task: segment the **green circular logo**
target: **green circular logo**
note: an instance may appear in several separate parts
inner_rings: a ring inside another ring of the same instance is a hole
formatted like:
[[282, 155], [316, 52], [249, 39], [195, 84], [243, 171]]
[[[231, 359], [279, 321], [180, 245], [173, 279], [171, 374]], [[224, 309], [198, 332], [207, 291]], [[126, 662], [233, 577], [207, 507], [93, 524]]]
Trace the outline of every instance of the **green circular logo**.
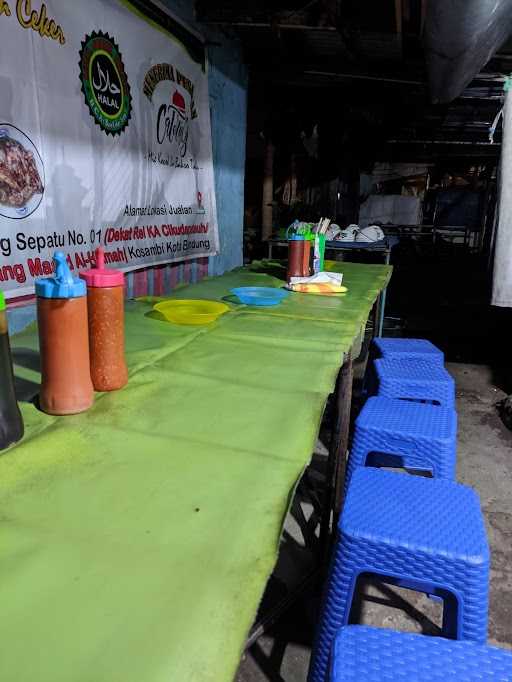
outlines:
[[80, 52], [80, 78], [82, 85], [82, 89], [90, 114], [102, 130], [108, 134], [120, 134], [127, 126], [131, 115], [132, 99], [127, 78], [119, 49], [112, 37], [101, 32], [94, 32], [84, 38]]

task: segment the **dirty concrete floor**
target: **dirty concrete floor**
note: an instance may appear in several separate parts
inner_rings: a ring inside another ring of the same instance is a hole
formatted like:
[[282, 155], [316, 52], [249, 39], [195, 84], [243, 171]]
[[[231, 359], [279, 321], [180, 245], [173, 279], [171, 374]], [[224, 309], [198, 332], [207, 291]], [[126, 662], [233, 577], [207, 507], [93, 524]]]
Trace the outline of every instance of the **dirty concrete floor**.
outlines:
[[[446, 365], [457, 382], [457, 406], [459, 423], [457, 476], [459, 481], [475, 488], [480, 495], [488, 532], [492, 556], [489, 623], [489, 642], [512, 650], [512, 433], [503, 425], [495, 406], [505, 395], [498, 387], [501, 383], [487, 366], [456, 363]], [[260, 637], [242, 658], [236, 682], [301, 682], [306, 680], [318, 603], [318, 590], [311, 588], [299, 602], [266, 634]], [[407, 631], [437, 634], [441, 620], [441, 605], [422, 595], [395, 587], [379, 584], [360, 585], [360, 599], [353, 614], [357, 622]], [[299, 579], [299, 574], [308, 568], [312, 559], [300, 531], [309, 517], [311, 508], [308, 500], [303, 499], [287, 520], [278, 564], [272, 581], [275, 585], [274, 596], [284, 585]], [[318, 458], [322, 458], [322, 448], [320, 444]]]

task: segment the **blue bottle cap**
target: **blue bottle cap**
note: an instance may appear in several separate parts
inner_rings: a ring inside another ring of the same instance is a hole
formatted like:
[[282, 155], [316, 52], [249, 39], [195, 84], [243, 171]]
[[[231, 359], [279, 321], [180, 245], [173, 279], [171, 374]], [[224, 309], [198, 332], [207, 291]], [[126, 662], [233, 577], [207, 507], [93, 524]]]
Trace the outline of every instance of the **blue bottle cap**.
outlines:
[[85, 281], [77, 277], [73, 277], [66, 261], [65, 254], [59, 251], [54, 254], [53, 258], [55, 265], [55, 275], [51, 277], [37, 279], [35, 282], [35, 289], [37, 297], [46, 298], [57, 298], [64, 299], [81, 297], [86, 295], [86, 285]]

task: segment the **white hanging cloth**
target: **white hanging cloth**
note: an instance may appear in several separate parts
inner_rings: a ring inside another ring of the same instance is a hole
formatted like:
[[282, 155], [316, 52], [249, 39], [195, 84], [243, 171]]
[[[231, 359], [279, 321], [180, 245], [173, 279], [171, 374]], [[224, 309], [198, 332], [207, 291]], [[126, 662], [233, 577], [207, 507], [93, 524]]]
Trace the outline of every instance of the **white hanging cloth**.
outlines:
[[491, 305], [503, 307], [512, 307], [512, 96], [509, 81], [505, 86], [505, 101], [503, 111], [503, 130], [501, 156], [501, 164], [499, 178], [499, 198], [498, 203], [499, 215], [496, 238], [494, 257], [493, 288]]

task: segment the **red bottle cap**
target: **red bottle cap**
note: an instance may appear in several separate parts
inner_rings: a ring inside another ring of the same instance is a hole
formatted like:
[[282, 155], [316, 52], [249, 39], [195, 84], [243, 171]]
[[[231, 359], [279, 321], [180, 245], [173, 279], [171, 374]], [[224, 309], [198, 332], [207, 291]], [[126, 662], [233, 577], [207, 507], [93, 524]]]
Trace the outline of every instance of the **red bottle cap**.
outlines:
[[85, 280], [88, 287], [103, 288], [109, 287], [124, 286], [124, 276], [122, 272], [118, 270], [105, 268], [104, 261], [104, 249], [100, 247], [95, 250], [96, 267], [79, 273], [81, 278]]

